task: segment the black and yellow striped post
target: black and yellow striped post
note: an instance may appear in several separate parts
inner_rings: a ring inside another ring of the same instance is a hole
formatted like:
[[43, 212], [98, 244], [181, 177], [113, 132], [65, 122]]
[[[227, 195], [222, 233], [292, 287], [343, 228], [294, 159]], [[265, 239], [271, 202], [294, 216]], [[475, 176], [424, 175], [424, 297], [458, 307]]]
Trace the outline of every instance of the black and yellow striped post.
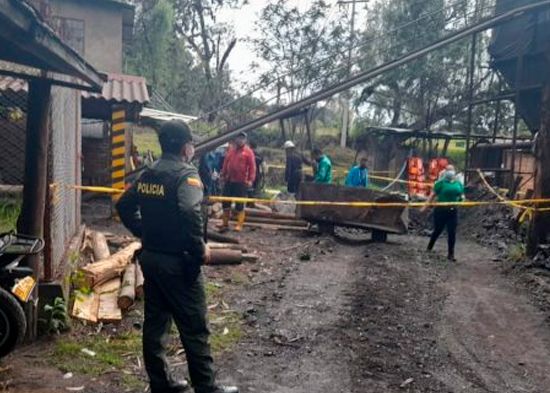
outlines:
[[[111, 182], [112, 188], [119, 189], [125, 189], [125, 184], [126, 144], [126, 137], [125, 133], [126, 129], [126, 116], [125, 109], [121, 107], [113, 107], [112, 115], [111, 128]], [[116, 202], [120, 196], [120, 194], [113, 194], [112, 198], [113, 202]]]

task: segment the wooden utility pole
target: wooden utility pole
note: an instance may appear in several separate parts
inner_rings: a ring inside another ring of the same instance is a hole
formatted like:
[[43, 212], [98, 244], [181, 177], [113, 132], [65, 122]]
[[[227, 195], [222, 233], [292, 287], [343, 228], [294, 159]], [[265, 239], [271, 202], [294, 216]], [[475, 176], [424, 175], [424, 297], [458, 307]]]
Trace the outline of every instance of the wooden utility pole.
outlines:
[[[17, 226], [19, 233], [43, 238], [44, 232], [44, 220], [48, 182], [47, 181], [47, 170], [49, 137], [50, 131], [49, 118], [51, 99], [51, 85], [48, 81], [38, 79], [29, 81], [27, 113], [24, 182], [22, 207]], [[27, 304], [26, 312], [28, 325], [27, 338], [31, 340], [37, 337], [37, 305], [32, 301]], [[25, 259], [26, 265], [32, 268], [34, 273], [34, 278], [38, 280], [40, 273], [40, 255], [32, 255]], [[35, 291], [33, 298], [36, 298], [36, 289]]]
[[[541, 115], [541, 125], [535, 140], [535, 186], [533, 198], [537, 199], [542, 198], [550, 198], [550, 169], [550, 84], [546, 84], [542, 92]], [[527, 251], [530, 256], [536, 255], [539, 244], [546, 243], [550, 230], [550, 212], [535, 212], [530, 225], [528, 238]], [[546, 205], [543, 207], [550, 207]]]
[[[347, 73], [348, 79], [351, 75], [352, 67], [352, 57], [355, 39], [355, 26], [356, 4], [359, 3], [367, 3], [369, 0], [352, 0], [348, 1], [338, 1], [338, 4], [352, 4], [350, 27], [350, 33], [347, 64]], [[342, 124], [340, 144], [342, 148], [347, 146], [347, 137], [349, 133], [351, 120], [350, 111], [350, 105], [351, 95], [349, 90], [347, 90], [342, 97], [343, 114], [342, 119]]]
[[[465, 161], [465, 165], [464, 172], [468, 177], [468, 172], [470, 164], [470, 156], [471, 136], [473, 128], [473, 104], [475, 69], [476, 52], [477, 34], [473, 32], [472, 39], [470, 49], [470, 63], [468, 73], [469, 73], [468, 80], [469, 78], [468, 87], [468, 103], [469, 101], [467, 116], [467, 131], [466, 138]], [[468, 179], [466, 177], [466, 182]]]

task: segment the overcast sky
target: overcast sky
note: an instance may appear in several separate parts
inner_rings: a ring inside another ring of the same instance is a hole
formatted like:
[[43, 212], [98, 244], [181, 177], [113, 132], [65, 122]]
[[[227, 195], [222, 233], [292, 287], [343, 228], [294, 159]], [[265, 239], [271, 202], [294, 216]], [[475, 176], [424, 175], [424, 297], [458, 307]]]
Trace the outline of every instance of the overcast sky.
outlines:
[[[228, 63], [235, 79], [240, 82], [251, 82], [253, 85], [257, 78], [249, 74], [250, 67], [253, 62], [261, 63], [252, 50], [243, 40], [254, 35], [254, 22], [258, 20], [262, 9], [275, 0], [249, 0], [249, 4], [238, 10], [224, 10], [219, 17], [220, 21], [232, 25], [238, 40], [237, 45], [230, 57]], [[288, 3], [297, 6], [302, 10], [307, 9], [314, 0], [288, 0]], [[336, 4], [338, 0], [327, 0], [327, 3], [332, 5], [328, 16], [334, 16], [339, 6]], [[362, 7], [358, 6], [358, 10]]]

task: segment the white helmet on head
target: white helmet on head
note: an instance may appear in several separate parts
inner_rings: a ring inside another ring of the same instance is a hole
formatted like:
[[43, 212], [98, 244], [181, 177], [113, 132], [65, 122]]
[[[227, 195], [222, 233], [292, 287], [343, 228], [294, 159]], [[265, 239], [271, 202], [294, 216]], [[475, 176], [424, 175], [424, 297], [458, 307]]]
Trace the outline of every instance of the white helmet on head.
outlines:
[[288, 140], [284, 143], [284, 146], [283, 144], [284, 149], [294, 148], [295, 146], [295, 145], [292, 141]]

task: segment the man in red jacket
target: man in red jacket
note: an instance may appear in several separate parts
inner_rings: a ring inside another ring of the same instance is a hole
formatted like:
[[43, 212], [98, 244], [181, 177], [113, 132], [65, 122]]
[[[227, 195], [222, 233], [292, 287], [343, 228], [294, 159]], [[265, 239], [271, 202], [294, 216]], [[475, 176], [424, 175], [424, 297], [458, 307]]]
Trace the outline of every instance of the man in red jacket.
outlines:
[[[256, 175], [256, 170], [255, 157], [253, 151], [246, 145], [247, 139], [246, 133], [242, 132], [235, 139], [234, 146], [229, 148], [224, 161], [221, 177], [224, 182], [224, 196], [235, 197], [246, 197], [248, 189], [253, 185]], [[234, 229], [241, 232], [245, 219], [244, 203], [235, 203], [235, 209], [237, 212], [237, 224]], [[223, 223], [220, 229], [223, 231], [229, 229], [229, 221], [231, 214], [231, 202], [223, 202]]]

